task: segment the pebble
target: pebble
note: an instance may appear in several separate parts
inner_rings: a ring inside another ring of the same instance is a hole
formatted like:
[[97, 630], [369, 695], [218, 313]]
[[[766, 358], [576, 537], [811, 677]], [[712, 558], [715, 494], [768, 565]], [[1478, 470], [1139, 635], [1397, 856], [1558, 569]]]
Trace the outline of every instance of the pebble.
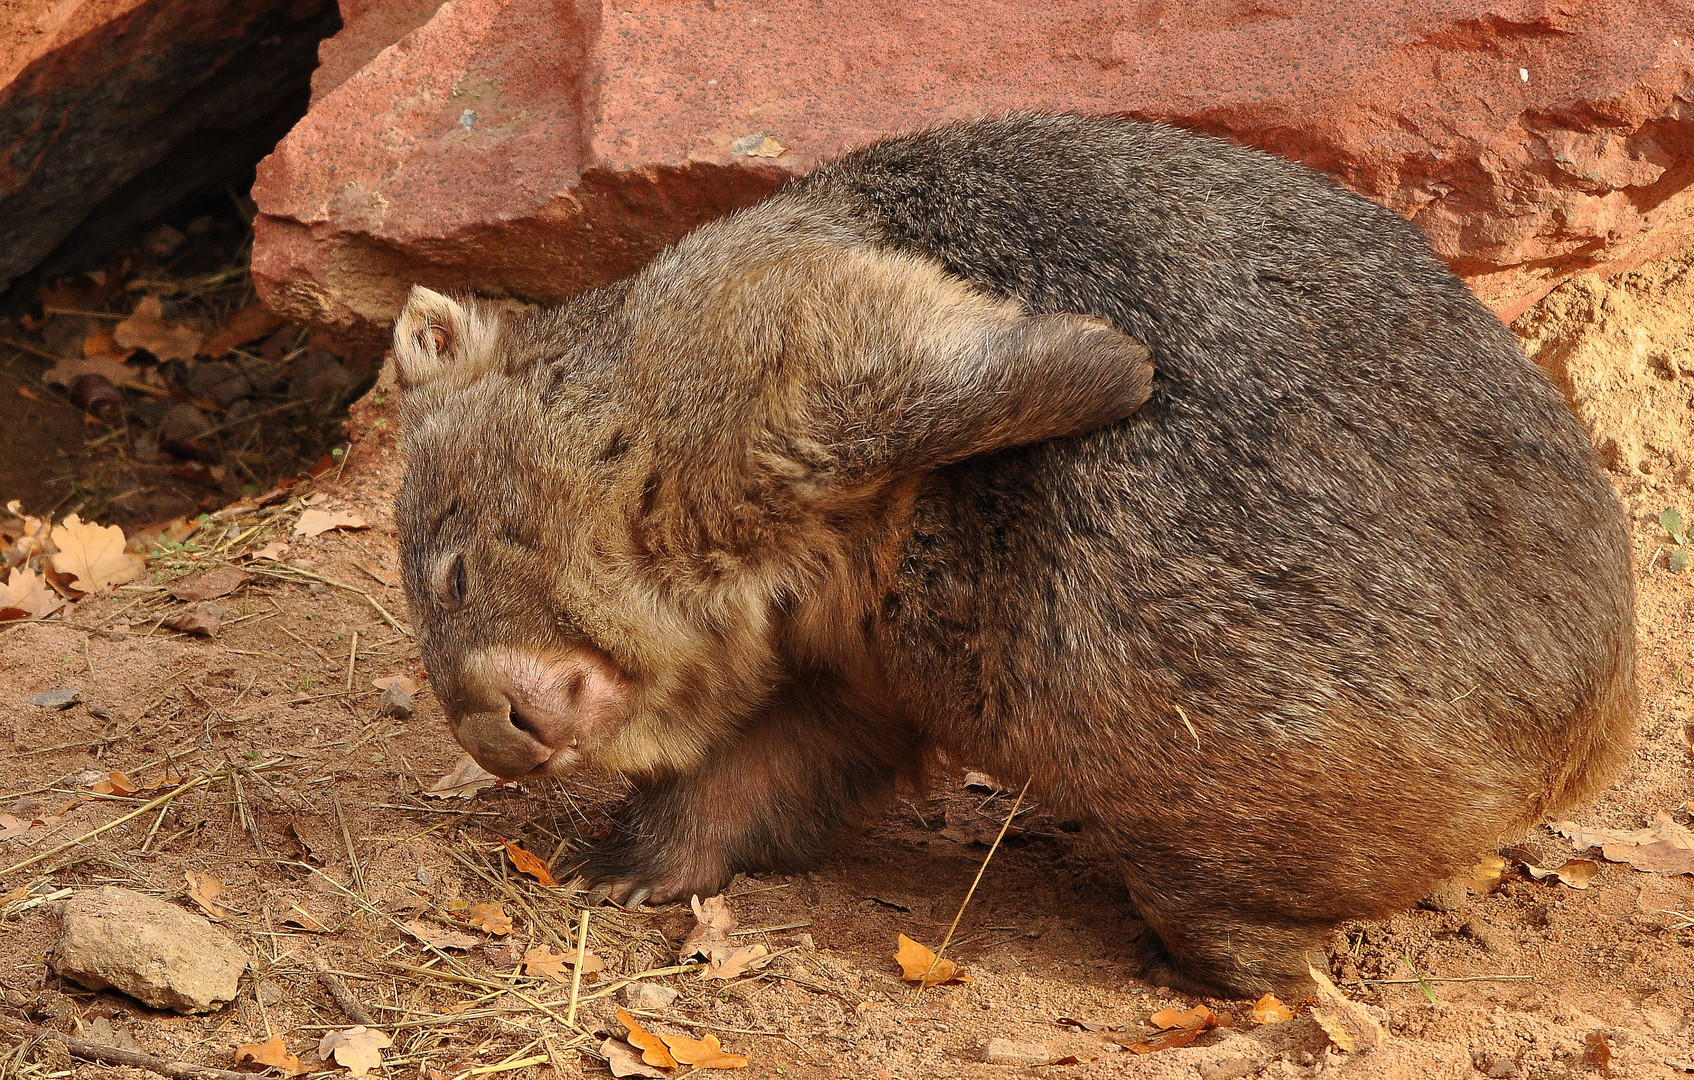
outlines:
[[391, 684], [384, 689], [377, 711], [377, 716], [404, 719], [411, 717], [414, 711], [413, 697], [398, 685]]
[[1045, 1043], [1012, 1040], [1004, 1038], [993, 1038], [988, 1040], [983, 1049], [984, 1061], [990, 1064], [1019, 1065], [1035, 1065], [1052, 1060], [1053, 1057]]
[[27, 699], [30, 704], [40, 707], [53, 710], [65, 710], [80, 701], [80, 691], [72, 689], [58, 689], [45, 692], [34, 696]]
[[678, 991], [672, 988], [656, 984], [637, 981], [628, 985], [622, 991], [626, 1005], [632, 1009], [655, 1010], [664, 1009], [673, 1003], [679, 995]]
[[113, 885], [79, 892], [64, 907], [61, 936], [54, 948], [53, 967], [62, 977], [94, 990], [114, 988], [154, 1007], [184, 1013], [206, 1013], [234, 999], [249, 958], [227, 933], [200, 916], [156, 898]]

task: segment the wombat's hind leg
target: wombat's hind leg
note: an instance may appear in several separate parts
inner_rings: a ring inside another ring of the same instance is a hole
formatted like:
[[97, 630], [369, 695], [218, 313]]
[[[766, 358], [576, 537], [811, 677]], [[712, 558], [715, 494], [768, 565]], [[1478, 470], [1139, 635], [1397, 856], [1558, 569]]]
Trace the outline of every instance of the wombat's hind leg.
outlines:
[[1226, 998], [1256, 998], [1268, 991], [1291, 1003], [1306, 997], [1312, 986], [1307, 964], [1324, 970], [1327, 963], [1324, 947], [1331, 931], [1328, 925], [1301, 924], [1274, 916], [1259, 920], [1246, 914], [1166, 911], [1142, 902], [1138, 896], [1137, 906], [1153, 933], [1144, 935], [1140, 943], [1144, 965], [1141, 977], [1147, 982], [1195, 993]]
[[738, 872], [804, 866], [888, 799], [903, 776], [915, 777], [921, 754], [909, 738], [863, 713], [843, 715], [851, 706], [838, 685], [792, 685], [747, 725], [740, 737], [713, 750], [698, 769], [637, 791], [618, 813], [619, 823], [611, 839], [589, 851], [574, 868], [592, 886], [608, 886], [612, 900], [627, 906], [714, 895]]

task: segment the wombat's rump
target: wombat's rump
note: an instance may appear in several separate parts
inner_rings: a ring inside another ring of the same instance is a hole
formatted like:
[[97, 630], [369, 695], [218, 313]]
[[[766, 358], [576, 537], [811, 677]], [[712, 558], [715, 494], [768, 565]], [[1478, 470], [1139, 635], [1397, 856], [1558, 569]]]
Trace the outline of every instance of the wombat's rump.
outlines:
[[1408, 224], [1303, 168], [1211, 139], [1144, 124], [1068, 117], [1009, 117], [889, 141], [845, 157], [754, 208], [697, 230], [630, 279], [518, 319], [419, 289], [395, 328], [409, 466], [399, 510], [408, 594], [433, 682], [463, 744], [505, 775], [606, 764], [638, 780], [620, 832], [584, 865], [627, 901], [711, 893], [737, 871], [805, 863], [936, 751], [1029, 788], [1043, 805], [1087, 824], [1163, 945], [1154, 973], [1191, 987], [1249, 994], [1294, 983], [1336, 922], [1398, 910], [1542, 816], [1590, 793], [1622, 760], [1632, 720], [1632, 585], [1623, 519], [1587, 443], [1555, 389]]

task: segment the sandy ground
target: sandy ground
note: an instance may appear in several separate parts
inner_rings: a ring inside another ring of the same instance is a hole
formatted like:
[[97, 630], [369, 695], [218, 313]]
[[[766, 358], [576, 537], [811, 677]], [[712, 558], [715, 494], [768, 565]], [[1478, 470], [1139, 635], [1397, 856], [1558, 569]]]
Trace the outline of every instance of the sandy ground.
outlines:
[[[631, 914], [599, 906], [589, 921], [589, 947], [607, 966], [581, 989], [580, 1035], [561, 1023], [569, 986], [513, 973], [528, 945], [567, 949], [584, 896], [543, 888], [511, 867], [507, 839], [558, 865], [602, 829], [615, 778], [484, 791], [467, 801], [421, 795], [458, 757], [426, 688], [411, 719], [380, 718], [373, 678], [421, 674], [404, 619], [389, 504], [398, 476], [391, 401], [380, 386], [354, 410], [358, 439], [344, 474], [297, 487], [285, 502], [230, 513], [188, 550], [153, 562], [149, 580], [80, 604], [61, 620], [0, 627], [0, 813], [58, 818], [0, 844], [0, 867], [46, 851], [157, 797], [89, 797], [88, 784], [117, 768], [137, 783], [217, 771], [216, 780], [0, 882], [0, 893], [118, 884], [187, 903], [187, 869], [221, 880], [225, 927], [254, 959], [239, 1000], [211, 1016], [179, 1017], [60, 981], [46, 961], [59, 927], [54, 905], [0, 907], [0, 1012], [179, 1060], [232, 1068], [234, 1046], [278, 1036], [314, 1070], [319, 1036], [348, 1022], [319, 983], [313, 962], [327, 960], [395, 1041], [378, 1076], [606, 1077], [598, 1032], [623, 1033], [610, 1008], [627, 976], [669, 965], [693, 918], [680, 906]], [[1131, 944], [1142, 928], [1124, 892], [1060, 824], [1032, 810], [992, 860], [949, 952], [976, 981], [913, 993], [890, 957], [900, 932], [935, 946], [943, 936], [1011, 799], [953, 782], [902, 804], [866, 837], [801, 875], [741, 879], [729, 890], [747, 942], [781, 954], [760, 972], [726, 983], [683, 972], [649, 978], [682, 991], [675, 1004], [644, 1018], [662, 1031], [713, 1034], [750, 1059], [746, 1077], [1197, 1077], [1662, 1077], [1694, 1072], [1694, 877], [1645, 873], [1604, 861], [1588, 889], [1515, 877], [1492, 891], [1341, 929], [1330, 945], [1332, 977], [1385, 1025], [1384, 1046], [1343, 1054], [1304, 1008], [1289, 1022], [1253, 1027], [1246, 1002], [1205, 1002], [1234, 1021], [1185, 1047], [1140, 1056], [1119, 1045], [1149, 1035], [1155, 1010], [1197, 1002], [1138, 980]], [[1601, 447], [1633, 524], [1640, 586], [1640, 730], [1629, 775], [1576, 818], [1584, 825], [1636, 828], [1662, 810], [1686, 824], [1694, 795], [1694, 569], [1674, 574], [1660, 514], [1669, 505], [1694, 519], [1694, 259], [1658, 263], [1620, 282], [1568, 284], [1523, 321], [1526, 344], [1557, 377]], [[163, 591], [174, 578], [234, 561], [257, 576], [221, 603], [225, 623], [211, 640], [168, 632], [159, 620], [183, 607]], [[0, 1034], [0, 1078], [148, 1075], [73, 1061], [62, 1050]], [[410, 919], [445, 932], [482, 901], [500, 901], [515, 927], [503, 937], [456, 925], [475, 942], [445, 959], [399, 927]], [[306, 498], [363, 516], [371, 528], [290, 538]], [[995, 1037], [1035, 1042], [1076, 1064], [984, 1065], [982, 1046]], [[1570, 844], [1542, 826], [1503, 854], [1509, 864], [1561, 865]], [[25, 703], [31, 694], [76, 688], [82, 703], [56, 713]], [[282, 564], [245, 558], [273, 539], [290, 541]], [[300, 929], [302, 910], [327, 929]]]

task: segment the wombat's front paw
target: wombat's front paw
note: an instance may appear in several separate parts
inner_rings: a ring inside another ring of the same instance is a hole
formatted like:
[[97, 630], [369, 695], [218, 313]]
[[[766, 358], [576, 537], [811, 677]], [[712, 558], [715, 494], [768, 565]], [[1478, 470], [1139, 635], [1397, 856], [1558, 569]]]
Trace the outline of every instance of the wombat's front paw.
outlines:
[[572, 868], [572, 872], [582, 877], [590, 888], [604, 888], [613, 902], [630, 909], [649, 902], [656, 904], [687, 899], [694, 895], [705, 897], [721, 892], [732, 877], [719, 860], [706, 853], [684, 853], [667, 851], [620, 836], [588, 850]]

